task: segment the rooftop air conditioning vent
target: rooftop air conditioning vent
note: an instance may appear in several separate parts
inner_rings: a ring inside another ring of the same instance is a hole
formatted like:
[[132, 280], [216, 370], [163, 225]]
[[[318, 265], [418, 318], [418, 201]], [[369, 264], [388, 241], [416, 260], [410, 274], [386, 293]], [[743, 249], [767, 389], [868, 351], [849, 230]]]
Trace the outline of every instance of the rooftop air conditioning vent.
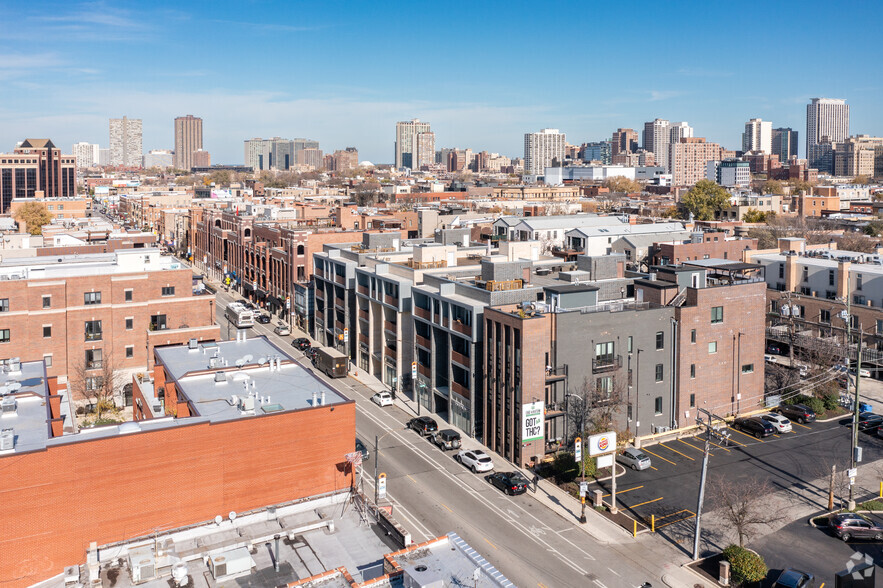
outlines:
[[15, 445], [15, 437], [13, 429], [3, 429], [0, 433], [0, 451], [6, 451], [13, 450]]
[[215, 373], [214, 378], [215, 383], [226, 383], [227, 380], [226, 375], [224, 372], [219, 372]]
[[17, 403], [16, 398], [12, 396], [4, 396], [0, 402], [0, 416], [5, 417], [16, 416]]

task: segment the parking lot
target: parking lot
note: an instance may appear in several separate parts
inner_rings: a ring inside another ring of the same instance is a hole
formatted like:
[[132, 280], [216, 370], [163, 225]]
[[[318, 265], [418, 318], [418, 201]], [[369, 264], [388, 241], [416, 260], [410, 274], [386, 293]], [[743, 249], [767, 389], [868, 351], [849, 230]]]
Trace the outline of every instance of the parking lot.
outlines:
[[[737, 485], [753, 478], [767, 480], [772, 491], [792, 491], [807, 495], [820, 504], [826, 504], [828, 489], [825, 480], [834, 464], [839, 472], [848, 467], [850, 451], [850, 429], [846, 424], [849, 419], [839, 419], [833, 422], [793, 423], [793, 432], [773, 435], [762, 440], [730, 428], [730, 444], [710, 443], [707, 489], [720, 479]], [[650, 527], [652, 514], [657, 532], [683, 544], [685, 537], [692, 535], [696, 513], [705, 438], [694, 436], [656, 444], [641, 449], [651, 457], [652, 467], [642, 471], [628, 470], [617, 478], [617, 506], [646, 527]], [[883, 458], [883, 440], [873, 435], [860, 434], [860, 444], [864, 449], [864, 464]], [[589, 489], [601, 487], [605, 501], [609, 501], [611, 486], [608, 479]], [[707, 513], [715, 508], [713, 491], [706, 492], [704, 509]]]

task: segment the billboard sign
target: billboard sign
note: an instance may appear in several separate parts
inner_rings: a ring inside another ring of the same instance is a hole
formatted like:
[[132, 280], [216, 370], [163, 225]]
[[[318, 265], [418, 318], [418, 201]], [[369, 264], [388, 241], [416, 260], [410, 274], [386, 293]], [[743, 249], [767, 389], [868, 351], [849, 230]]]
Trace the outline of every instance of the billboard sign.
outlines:
[[544, 439], [544, 401], [538, 401], [522, 405], [522, 443]]
[[609, 432], [607, 433], [597, 434], [589, 437], [589, 455], [592, 457], [615, 451], [617, 446], [616, 441], [616, 432]]

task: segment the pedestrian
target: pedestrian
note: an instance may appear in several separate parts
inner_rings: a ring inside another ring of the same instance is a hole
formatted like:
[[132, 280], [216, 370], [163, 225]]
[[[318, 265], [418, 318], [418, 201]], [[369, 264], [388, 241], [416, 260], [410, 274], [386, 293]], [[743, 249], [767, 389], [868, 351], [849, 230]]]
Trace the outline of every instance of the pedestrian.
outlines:
[[532, 481], [533, 485], [533, 491], [536, 493], [538, 489], [538, 484], [539, 478], [538, 474], [535, 473]]

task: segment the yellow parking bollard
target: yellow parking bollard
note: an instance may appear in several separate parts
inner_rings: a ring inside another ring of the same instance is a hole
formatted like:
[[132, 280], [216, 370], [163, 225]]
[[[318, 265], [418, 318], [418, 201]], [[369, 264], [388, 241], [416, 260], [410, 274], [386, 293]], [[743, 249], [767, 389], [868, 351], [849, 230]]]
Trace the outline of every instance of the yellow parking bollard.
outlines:
[[655, 514], [651, 514], [651, 532], [655, 533]]
[[883, 481], [881, 481], [880, 484], [880, 488], [879, 497], [882, 498], [883, 498]]
[[637, 521], [635, 520], [633, 520], [633, 537], [636, 537], [637, 533]]

